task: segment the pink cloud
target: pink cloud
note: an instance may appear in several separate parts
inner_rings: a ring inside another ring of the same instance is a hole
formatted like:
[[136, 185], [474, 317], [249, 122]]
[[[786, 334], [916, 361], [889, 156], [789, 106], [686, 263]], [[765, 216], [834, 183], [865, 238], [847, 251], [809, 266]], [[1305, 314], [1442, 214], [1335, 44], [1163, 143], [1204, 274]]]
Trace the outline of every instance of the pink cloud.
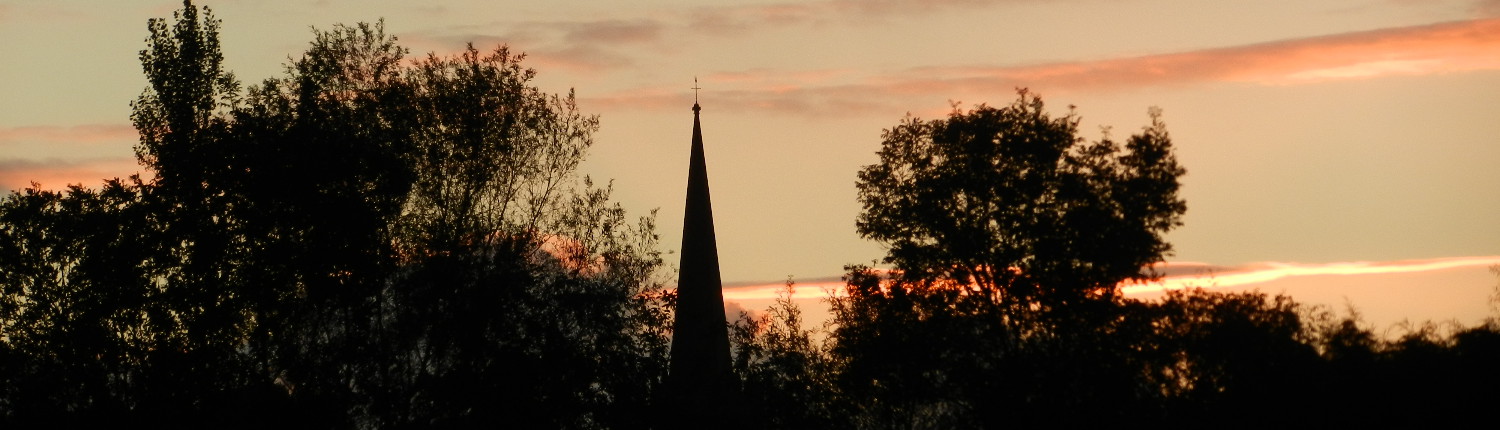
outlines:
[[138, 135], [135, 129], [129, 125], [96, 124], [66, 127], [54, 126], [36, 126], [9, 128], [0, 128], [0, 144], [23, 142], [63, 143], [102, 143], [132, 141], [136, 140]]
[[1500, 15], [1500, 0], [1476, 0], [1471, 7], [1471, 11], [1477, 15], [1484, 16], [1489, 16]]
[[[948, 99], [979, 100], [997, 97], [1008, 98], [1015, 87], [1028, 87], [1042, 93], [1096, 91], [1215, 82], [1286, 85], [1398, 75], [1426, 75], [1500, 69], [1500, 19], [1485, 19], [1312, 37], [1241, 46], [1128, 58], [1009, 67], [980, 66], [958, 67], [926, 67], [832, 83], [824, 77], [831, 71], [786, 73], [769, 86], [766, 77], [739, 84], [734, 79], [723, 79], [731, 88], [712, 91], [712, 106], [728, 110], [763, 110], [801, 114], [827, 114], [900, 113], [914, 106], [931, 106]], [[599, 109], [681, 108], [691, 95], [676, 88], [643, 88], [588, 98], [584, 101]], [[714, 74], [729, 78], [741, 75], [766, 75], [765, 71]]]
[[653, 42], [659, 40], [665, 26], [659, 21], [643, 19], [635, 20], [607, 20], [565, 24], [564, 40], [571, 44], [592, 44], [607, 43], [616, 44]]
[[[586, 23], [559, 23], [558, 26], [584, 26], [576, 32], [565, 32], [561, 35], [551, 34], [551, 29], [528, 25], [502, 35], [464, 34], [449, 36], [434, 36], [420, 33], [401, 36], [402, 42], [417, 47], [419, 51], [425, 51], [443, 55], [451, 55], [461, 52], [467, 44], [472, 43], [476, 49], [486, 53], [501, 45], [511, 46], [518, 51], [524, 51], [529, 65], [550, 69], [564, 69], [579, 72], [595, 72], [626, 67], [634, 64], [634, 59], [612, 48], [608, 40], [629, 40], [635, 43], [647, 43], [656, 36], [647, 33], [629, 34], [635, 30], [630, 28], [602, 26], [595, 27]], [[420, 55], [410, 57], [413, 61], [427, 57]]]
[[35, 181], [44, 189], [61, 189], [70, 184], [81, 184], [85, 186], [94, 186], [108, 179], [123, 178], [136, 174], [148, 177], [151, 175], [132, 158], [110, 158], [103, 159], [76, 161], [51, 160], [47, 161], [12, 160], [0, 161], [0, 189], [9, 190], [17, 190], [25, 188]]
[[639, 18], [617, 18], [565, 21], [499, 22], [476, 26], [471, 25], [452, 27], [445, 31], [405, 34], [402, 39], [419, 47], [419, 51], [455, 52], [470, 41], [483, 50], [498, 44], [509, 44], [530, 54], [537, 64], [588, 72], [617, 69], [634, 65], [639, 52], [625, 53], [623, 48], [647, 46], [662, 49], [662, 42], [668, 38], [688, 39], [714, 35], [733, 35], [779, 27], [909, 16], [953, 9], [984, 7], [999, 3], [1037, 1], [1033, 0], [832, 0], [812, 3], [784, 3], [748, 6], [710, 7], [658, 11]]
[[764, 68], [739, 71], [723, 71], [711, 73], [701, 77], [704, 83], [719, 83], [744, 87], [751, 86], [770, 91], [782, 91], [795, 89], [803, 86], [833, 82], [854, 75], [856, 70], [848, 69], [835, 69], [800, 71], [781, 71]]
[[[785, 113], [835, 116], [872, 113], [899, 113], [912, 104], [910, 94], [902, 94], [887, 86], [863, 84], [849, 84], [818, 86], [801, 86], [784, 82], [778, 85], [767, 85], [746, 89], [712, 89], [704, 91], [706, 109], [713, 111], [743, 112], [748, 111], [767, 111]], [[596, 96], [582, 95], [580, 103], [589, 109], [611, 110], [666, 109], [680, 110], [693, 103], [692, 93], [679, 90], [676, 86], [669, 88], [641, 88]]]
[[986, 7], [1002, 3], [1021, 3], [1029, 0], [833, 0], [820, 2], [800, 3], [783, 3], [748, 6], [701, 8], [687, 12], [687, 27], [698, 33], [709, 34], [729, 34], [747, 32], [769, 27], [815, 24], [854, 19], [876, 19], [934, 13], [955, 9], [970, 9]]
[[71, 8], [47, 4], [37, 4], [20, 6], [8, 5], [0, 5], [0, 22], [21, 20], [54, 22], [59, 21], [69, 21], [90, 18], [90, 14]]

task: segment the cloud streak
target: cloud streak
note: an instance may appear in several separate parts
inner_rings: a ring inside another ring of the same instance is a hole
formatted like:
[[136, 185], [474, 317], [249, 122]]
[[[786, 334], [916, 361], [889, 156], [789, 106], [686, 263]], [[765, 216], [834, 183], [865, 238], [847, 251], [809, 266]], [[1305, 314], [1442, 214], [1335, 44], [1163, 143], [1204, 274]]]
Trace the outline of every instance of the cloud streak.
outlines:
[[138, 135], [133, 127], [128, 125], [99, 124], [66, 127], [56, 126], [35, 126], [8, 128], [0, 128], [0, 144], [7, 144], [29, 142], [35, 142], [55, 144], [78, 143], [113, 143], [137, 140]]
[[71, 184], [96, 185], [108, 179], [127, 177], [134, 174], [140, 174], [144, 177], [151, 175], [132, 158], [106, 158], [87, 160], [61, 160], [57, 159], [42, 161], [12, 159], [8, 160], [0, 160], [0, 190], [19, 190], [27, 187], [34, 182], [39, 184], [43, 189], [61, 189]]
[[1500, 18], [1377, 30], [1289, 40], [1217, 49], [1100, 61], [1064, 63], [1008, 68], [938, 68], [914, 70], [911, 74], [947, 76], [939, 81], [898, 77], [893, 83], [914, 91], [924, 91], [928, 86], [940, 90], [989, 90], [995, 82], [1009, 82], [1074, 90], [1108, 89], [1210, 81], [1255, 83], [1277, 85], [1393, 75], [1418, 75], [1500, 69]]
[[[1160, 281], [1148, 284], [1122, 284], [1122, 292], [1127, 295], [1144, 294], [1194, 287], [1211, 288], [1250, 286], [1292, 277], [1315, 276], [1347, 276], [1413, 273], [1471, 267], [1482, 267], [1500, 264], [1500, 256], [1481, 256], [1378, 262], [1343, 262], [1320, 264], [1306, 264], [1271, 262], [1256, 263], [1239, 266], [1215, 266], [1202, 263], [1182, 262], [1165, 263], [1156, 267], [1164, 276]], [[724, 287], [724, 300], [757, 300], [774, 299], [784, 288], [784, 283], [741, 283]], [[819, 299], [828, 297], [830, 293], [842, 296], [844, 284], [839, 278], [819, 278], [795, 284], [794, 297], [800, 299]]]
[[[943, 100], [1006, 97], [1017, 87], [1028, 87], [1043, 93], [1114, 90], [1217, 82], [1288, 85], [1399, 75], [1426, 75], [1500, 69], [1500, 18], [1385, 29], [1287, 40], [1241, 46], [1127, 58], [1021, 66], [924, 67], [830, 83], [798, 78], [796, 73], [786, 73], [774, 86], [760, 81], [740, 85], [726, 79], [728, 88], [711, 92], [714, 107], [732, 111], [756, 110], [801, 114], [852, 114], [902, 112], [902, 107], [932, 105]], [[597, 109], [678, 109], [689, 100], [686, 91], [663, 88], [638, 88], [583, 100]], [[797, 72], [817, 76], [820, 72]]]
[[1500, 15], [1500, 0], [1475, 0], [1470, 9], [1472, 13], [1482, 16], [1491, 16]]
[[[922, 92], [1005, 94], [1018, 85], [1044, 90], [1091, 90], [1208, 81], [1231, 81], [1269, 83], [1297, 83], [1400, 74], [1424, 74], [1497, 68], [1495, 20], [1478, 20], [1379, 30], [1291, 40], [1227, 48], [1100, 61], [1073, 62], [1014, 67], [979, 66], [918, 68], [883, 76], [873, 76], [845, 92], [834, 88], [807, 88], [797, 92], [782, 91], [778, 97], [754, 91], [731, 95], [744, 101], [735, 104], [760, 108], [805, 109], [809, 103], [785, 100], [790, 97], [866, 93], [871, 89], [886, 95]], [[506, 44], [521, 48], [540, 66], [584, 72], [598, 72], [636, 66], [641, 47], [658, 55], [668, 50], [666, 41], [686, 41], [709, 37], [738, 36], [778, 28], [838, 24], [866, 24], [870, 21], [985, 8], [1007, 3], [1034, 3], [1040, 0], [831, 0], [822, 2], [692, 8], [684, 11], [659, 11], [643, 17], [582, 20], [505, 22], [461, 26], [403, 35], [405, 39], [427, 50], [447, 52], [473, 41], [478, 47]], [[1489, 14], [1483, 10], [1500, 11], [1500, 0], [1485, 0], [1474, 3], [1475, 14]]]
[[810, 3], [785, 3], [745, 6], [700, 7], [681, 11], [658, 11], [645, 17], [563, 21], [498, 22], [403, 35], [404, 39], [428, 50], [448, 52], [468, 42], [483, 47], [506, 44], [521, 48], [539, 65], [585, 72], [594, 72], [628, 67], [636, 64], [635, 55], [624, 52], [627, 48], [649, 47], [661, 51], [665, 40], [691, 40], [708, 36], [738, 36], [777, 28], [838, 23], [860, 23], [864, 21], [987, 7], [998, 4], [1033, 2], [1037, 0], [830, 0]]
[[[785, 282], [780, 283], [750, 283], [732, 284], [723, 288], [723, 293], [725, 301], [775, 299], [785, 288]], [[840, 278], [818, 278], [797, 282], [793, 287], [793, 297], [797, 299], [819, 299], [827, 297], [831, 294], [841, 296], [846, 294], [843, 288], [845, 284]]]
[[52, 22], [76, 20], [90, 17], [90, 15], [77, 10], [53, 5], [43, 4], [17, 6], [4, 4], [0, 4], [0, 22], [21, 21], [31, 21]]
[[1500, 264], [1500, 256], [1483, 256], [1379, 262], [1346, 262], [1319, 264], [1305, 264], [1266, 262], [1232, 267], [1219, 267], [1198, 263], [1168, 263], [1164, 268], [1170, 274], [1157, 283], [1142, 285], [1130, 285], [1122, 287], [1122, 292], [1129, 294], [1149, 293], [1193, 287], [1211, 288], [1241, 286], [1265, 283], [1291, 277], [1336, 275], [1341, 276], [1409, 273], [1470, 267], [1482, 267]]
[[449, 53], [470, 42], [477, 48], [486, 51], [499, 44], [525, 48], [525, 52], [534, 63], [545, 67], [590, 72], [627, 67], [635, 63], [631, 56], [621, 52], [621, 48], [659, 43], [669, 26], [659, 20], [645, 19], [607, 19], [590, 21], [529, 22], [458, 27], [453, 34], [415, 33], [402, 36], [404, 42], [413, 43], [424, 50]]
[[688, 28], [699, 34], [738, 34], [773, 27], [826, 24], [838, 21], [851, 21], [888, 18], [937, 13], [953, 10], [977, 9], [1004, 3], [1028, 3], [1036, 0], [833, 0], [828, 1], [805, 3], [783, 3], [764, 5], [700, 8], [683, 14]]

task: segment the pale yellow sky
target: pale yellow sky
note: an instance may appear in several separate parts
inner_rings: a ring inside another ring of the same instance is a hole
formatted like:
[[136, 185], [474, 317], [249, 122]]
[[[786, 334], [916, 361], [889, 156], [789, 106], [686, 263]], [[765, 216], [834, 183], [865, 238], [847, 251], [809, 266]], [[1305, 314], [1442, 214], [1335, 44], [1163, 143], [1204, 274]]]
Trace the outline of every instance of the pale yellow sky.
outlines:
[[[1125, 135], [1145, 124], [1148, 106], [1161, 106], [1185, 167], [1186, 226], [1168, 236], [1178, 249], [1173, 259], [1232, 266], [1265, 261], [1311, 263], [1405, 260], [1500, 255], [1500, 19], [1500, 0], [940, 0], [542, 2], [466, 1], [222, 1], [205, 1], [222, 20], [226, 65], [248, 84], [273, 75], [310, 40], [309, 28], [380, 19], [415, 52], [452, 52], [470, 40], [483, 50], [503, 42], [529, 54], [540, 86], [553, 92], [576, 88], [585, 109], [602, 115], [603, 126], [583, 173], [614, 181], [617, 199], [637, 215], [659, 207], [663, 248], [675, 249], [679, 238], [694, 76], [702, 81], [703, 122], [724, 280], [744, 282], [836, 276], [844, 264], [876, 260], [884, 251], [854, 234], [854, 173], [874, 159], [880, 132], [910, 113], [928, 118], [944, 113], [953, 99], [968, 104], [1010, 102], [1014, 86], [1030, 86], [1058, 113], [1075, 104], [1091, 139], [1101, 124]], [[0, 1], [0, 185], [10, 189], [35, 179], [49, 186], [133, 173], [128, 104], [146, 85], [136, 61], [148, 18], [169, 16], [180, 1]]]

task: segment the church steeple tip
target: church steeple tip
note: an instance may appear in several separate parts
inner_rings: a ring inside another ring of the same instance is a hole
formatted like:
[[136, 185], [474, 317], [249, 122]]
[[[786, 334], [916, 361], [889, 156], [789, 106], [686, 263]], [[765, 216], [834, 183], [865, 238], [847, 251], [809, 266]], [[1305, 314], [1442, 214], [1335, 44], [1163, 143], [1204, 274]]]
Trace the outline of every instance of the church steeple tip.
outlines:
[[731, 412], [738, 392], [736, 379], [731, 370], [730, 351], [723, 304], [722, 286], [701, 127], [699, 119], [700, 106], [697, 102], [695, 92], [694, 114], [685, 204], [681, 255], [669, 370], [670, 407], [676, 415], [668, 419], [674, 422], [666, 428], [680, 429], [721, 428], [737, 414]]

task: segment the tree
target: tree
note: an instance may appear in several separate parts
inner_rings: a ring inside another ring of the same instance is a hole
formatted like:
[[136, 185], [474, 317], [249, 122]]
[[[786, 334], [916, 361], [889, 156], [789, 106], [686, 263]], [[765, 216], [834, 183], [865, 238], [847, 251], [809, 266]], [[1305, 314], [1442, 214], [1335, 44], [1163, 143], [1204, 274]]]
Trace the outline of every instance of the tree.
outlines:
[[745, 312], [731, 325], [730, 340], [733, 351], [733, 370], [739, 377], [743, 392], [741, 409], [745, 428], [789, 429], [812, 428], [826, 429], [838, 428], [846, 417], [833, 379], [838, 371], [817, 331], [803, 329], [801, 311], [792, 300], [793, 282], [789, 279], [785, 287], [764, 314], [757, 317]]
[[[161, 239], [147, 213], [139, 185], [112, 181], [99, 191], [74, 186], [65, 192], [44, 191], [33, 188], [12, 195], [0, 202], [0, 340], [0, 400], [0, 419], [14, 423], [17, 418], [64, 423], [106, 418], [142, 403], [142, 370], [162, 357], [158, 347], [171, 344], [174, 333], [180, 333], [179, 321], [169, 319], [168, 303], [159, 300], [152, 266], [140, 263], [156, 257]], [[61, 411], [79, 411], [65, 416]]]
[[0, 200], [0, 424], [44, 424], [63, 418], [198, 427], [240, 426], [387, 427], [471, 426], [497, 422], [560, 428], [643, 427], [649, 423], [649, 399], [665, 373], [671, 299], [660, 276], [653, 215], [632, 222], [604, 188], [576, 175], [599, 121], [579, 111], [571, 94], [551, 95], [529, 84], [535, 73], [505, 47], [405, 62], [407, 51], [376, 22], [317, 31], [306, 53], [286, 67], [287, 75], [244, 88], [223, 67], [217, 36], [220, 21], [186, 1], [173, 20], [152, 20], [142, 61], [150, 86], [131, 106], [141, 140], [136, 153], [155, 178], [108, 181], [99, 192], [76, 187], [63, 194], [32, 189]]
[[1085, 405], [1095, 409], [1088, 417], [1101, 420], [1147, 412], [1133, 408], [1151, 397], [1131, 369], [1146, 370], [1139, 357], [1121, 353], [1151, 331], [1147, 314], [1128, 310], [1118, 298], [1119, 282], [1153, 279], [1149, 268], [1172, 249], [1160, 236], [1179, 224], [1186, 205], [1178, 196], [1180, 168], [1158, 110], [1151, 110], [1152, 123], [1120, 146], [1107, 136], [1090, 144], [1077, 136], [1078, 117], [1071, 112], [1058, 118], [1048, 115], [1040, 98], [1022, 89], [1015, 103], [997, 109], [982, 104], [967, 112], [956, 109], [945, 119], [926, 121], [910, 117], [884, 133], [879, 163], [861, 169], [856, 186], [864, 209], [855, 222], [859, 234], [889, 246], [884, 262], [893, 266], [887, 277], [864, 266], [849, 266], [847, 297], [833, 299], [836, 338], [832, 352], [843, 364], [839, 377], [842, 388], [858, 407], [855, 420], [871, 425], [922, 428], [989, 427], [1031, 419], [1081, 419], [1059, 412]]
[[1152, 123], [1121, 146], [1108, 137], [1090, 144], [1077, 137], [1078, 117], [1071, 112], [1055, 119], [1046, 113], [1041, 99], [1021, 89], [1017, 101], [1001, 109], [981, 105], [967, 112], [953, 111], [946, 120], [923, 121], [913, 117], [884, 132], [879, 164], [867, 166], [859, 173], [859, 199], [864, 209], [855, 222], [860, 235], [889, 245], [885, 263], [891, 263], [904, 280], [948, 283], [946, 287], [984, 296], [997, 305], [1064, 306], [1084, 299], [1113, 297], [1120, 281], [1149, 279], [1148, 265], [1161, 261], [1172, 248], [1160, 236], [1179, 224], [1187, 205], [1178, 197], [1179, 179], [1186, 171], [1177, 164], [1159, 109], [1151, 111]]
[[[1398, 420], [1427, 423], [1452, 414], [1477, 414], [1483, 401], [1493, 401], [1496, 371], [1475, 365], [1500, 351], [1495, 322], [1440, 335], [1435, 325], [1417, 326], [1398, 339], [1384, 340], [1357, 324], [1357, 316], [1337, 320], [1321, 310], [1257, 292], [1174, 291], [1149, 302], [1119, 296], [1121, 282], [1153, 280], [1152, 266], [1172, 250], [1161, 236], [1179, 223], [1186, 206], [1178, 196], [1180, 168], [1158, 109], [1151, 109], [1152, 123], [1120, 145], [1108, 137], [1090, 143], [1076, 137], [1077, 115], [1048, 116], [1040, 99], [1023, 90], [1015, 103], [998, 109], [982, 105], [932, 122], [910, 118], [884, 133], [879, 163], [861, 170], [857, 184], [864, 209], [855, 223], [861, 235], [888, 244], [888, 274], [866, 266], [847, 266], [845, 296], [831, 299], [836, 324], [828, 359], [847, 415], [840, 422], [859, 428], [995, 428], [1018, 425], [1163, 424], [1177, 426], [1213, 418], [1248, 423], [1302, 422], [1340, 424]], [[1347, 412], [1372, 408], [1389, 411], [1375, 418]], [[764, 350], [790, 349], [796, 343], [784, 342]]]

